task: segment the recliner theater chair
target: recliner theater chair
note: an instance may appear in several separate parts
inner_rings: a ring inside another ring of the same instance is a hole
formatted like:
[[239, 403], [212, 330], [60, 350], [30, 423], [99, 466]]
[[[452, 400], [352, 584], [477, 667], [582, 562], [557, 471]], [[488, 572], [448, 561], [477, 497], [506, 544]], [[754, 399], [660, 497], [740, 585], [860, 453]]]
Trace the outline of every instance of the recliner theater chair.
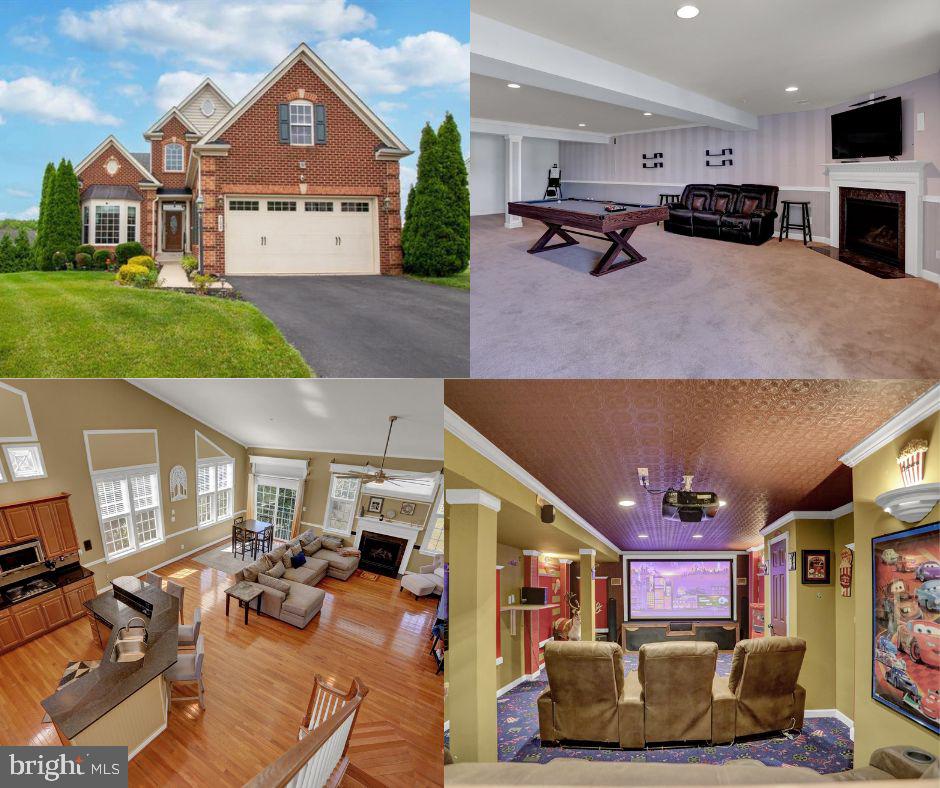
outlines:
[[711, 238], [755, 245], [762, 244], [773, 236], [779, 190], [776, 186], [753, 184], [689, 184], [684, 188], [680, 201], [668, 204], [669, 218], [663, 223], [666, 231], [691, 236]]

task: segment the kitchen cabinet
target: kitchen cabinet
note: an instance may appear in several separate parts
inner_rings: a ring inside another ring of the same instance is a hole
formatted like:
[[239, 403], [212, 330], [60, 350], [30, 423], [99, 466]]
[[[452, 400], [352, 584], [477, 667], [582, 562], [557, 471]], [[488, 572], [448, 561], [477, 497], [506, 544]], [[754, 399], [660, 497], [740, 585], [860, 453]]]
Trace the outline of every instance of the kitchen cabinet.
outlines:
[[12, 615], [24, 640], [29, 639], [45, 633], [48, 629], [42, 609], [38, 604], [23, 603], [12, 608]]
[[32, 504], [21, 504], [5, 508], [4, 514], [11, 541], [16, 542], [38, 538], [39, 534], [38, 524]]
[[68, 622], [69, 618], [66, 602], [60, 589], [55, 592], [51, 592], [40, 597], [41, 601], [40, 605], [46, 625], [46, 629], [50, 630]]
[[53, 505], [56, 515], [56, 520], [59, 531], [59, 535], [63, 546], [63, 554], [77, 553], [79, 548], [77, 535], [67, 496], [53, 501]]
[[4, 651], [17, 645], [24, 640], [18, 629], [15, 621], [9, 610], [0, 611], [0, 651]]
[[89, 601], [97, 596], [93, 578], [87, 578], [87, 579], [63, 588], [63, 592], [70, 620], [75, 620], [86, 614], [87, 610], [84, 605], [85, 601]]
[[8, 545], [13, 541], [8, 528], [3, 510], [0, 510], [0, 547], [4, 547]]
[[37, 521], [44, 557], [48, 560], [54, 559], [64, 554], [62, 541], [59, 528], [56, 519], [56, 513], [52, 502], [42, 502], [34, 505], [34, 514]]

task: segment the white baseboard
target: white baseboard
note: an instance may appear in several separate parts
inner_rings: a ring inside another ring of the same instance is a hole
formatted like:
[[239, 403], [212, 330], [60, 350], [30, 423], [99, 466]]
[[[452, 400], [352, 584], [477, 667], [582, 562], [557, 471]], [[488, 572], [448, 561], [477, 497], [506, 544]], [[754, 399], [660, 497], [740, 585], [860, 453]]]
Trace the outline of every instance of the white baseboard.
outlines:
[[940, 285], [940, 273], [933, 272], [922, 268], [921, 273], [921, 278], [934, 283]]
[[[225, 537], [215, 540], [178, 555], [149, 568], [136, 573], [135, 576], [141, 575], [149, 571], [154, 571], [181, 559], [208, 548], [231, 540], [231, 535], [226, 535]], [[106, 586], [96, 589], [100, 595], [111, 588], [111, 584], [109, 582]]]
[[165, 731], [168, 726], [168, 722], [165, 722], [132, 751], [128, 755], [128, 762], [138, 754], [164, 731]]
[[837, 719], [848, 727], [850, 739], [854, 740], [854, 723], [852, 719], [837, 709], [806, 709], [804, 712], [804, 718], [833, 718]]
[[529, 681], [537, 680], [545, 666], [543, 664], [534, 674], [523, 674], [512, 681], [503, 687], [497, 690], [496, 698], [497, 698], [514, 688], [520, 684]]

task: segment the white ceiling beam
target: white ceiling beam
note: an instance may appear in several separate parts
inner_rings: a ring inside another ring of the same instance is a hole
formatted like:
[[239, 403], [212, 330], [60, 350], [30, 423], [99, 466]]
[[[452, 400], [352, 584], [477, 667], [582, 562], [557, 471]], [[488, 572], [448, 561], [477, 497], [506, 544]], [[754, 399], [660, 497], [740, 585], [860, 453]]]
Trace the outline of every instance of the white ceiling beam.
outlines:
[[471, 12], [471, 73], [599, 101], [727, 130], [755, 130], [758, 125], [757, 116], [705, 96], [614, 63], [585, 52]]
[[609, 144], [612, 135], [595, 132], [575, 131], [562, 128], [551, 127], [497, 120], [471, 117], [471, 133], [484, 133], [504, 136], [517, 135], [526, 138], [534, 138], [565, 141]]

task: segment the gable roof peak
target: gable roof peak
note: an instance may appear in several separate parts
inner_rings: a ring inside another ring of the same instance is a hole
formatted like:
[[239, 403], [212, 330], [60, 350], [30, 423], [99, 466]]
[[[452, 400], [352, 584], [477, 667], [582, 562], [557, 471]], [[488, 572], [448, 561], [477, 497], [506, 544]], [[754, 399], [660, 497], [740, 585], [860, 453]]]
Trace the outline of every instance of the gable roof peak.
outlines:
[[113, 134], [109, 134], [106, 138], [87, 155], [74, 169], [77, 176], [103, 152], [107, 149], [109, 145], [113, 145], [122, 156], [144, 176], [147, 182], [159, 185], [159, 182], [148, 169], [145, 169], [139, 159], [138, 159], [121, 144]]

